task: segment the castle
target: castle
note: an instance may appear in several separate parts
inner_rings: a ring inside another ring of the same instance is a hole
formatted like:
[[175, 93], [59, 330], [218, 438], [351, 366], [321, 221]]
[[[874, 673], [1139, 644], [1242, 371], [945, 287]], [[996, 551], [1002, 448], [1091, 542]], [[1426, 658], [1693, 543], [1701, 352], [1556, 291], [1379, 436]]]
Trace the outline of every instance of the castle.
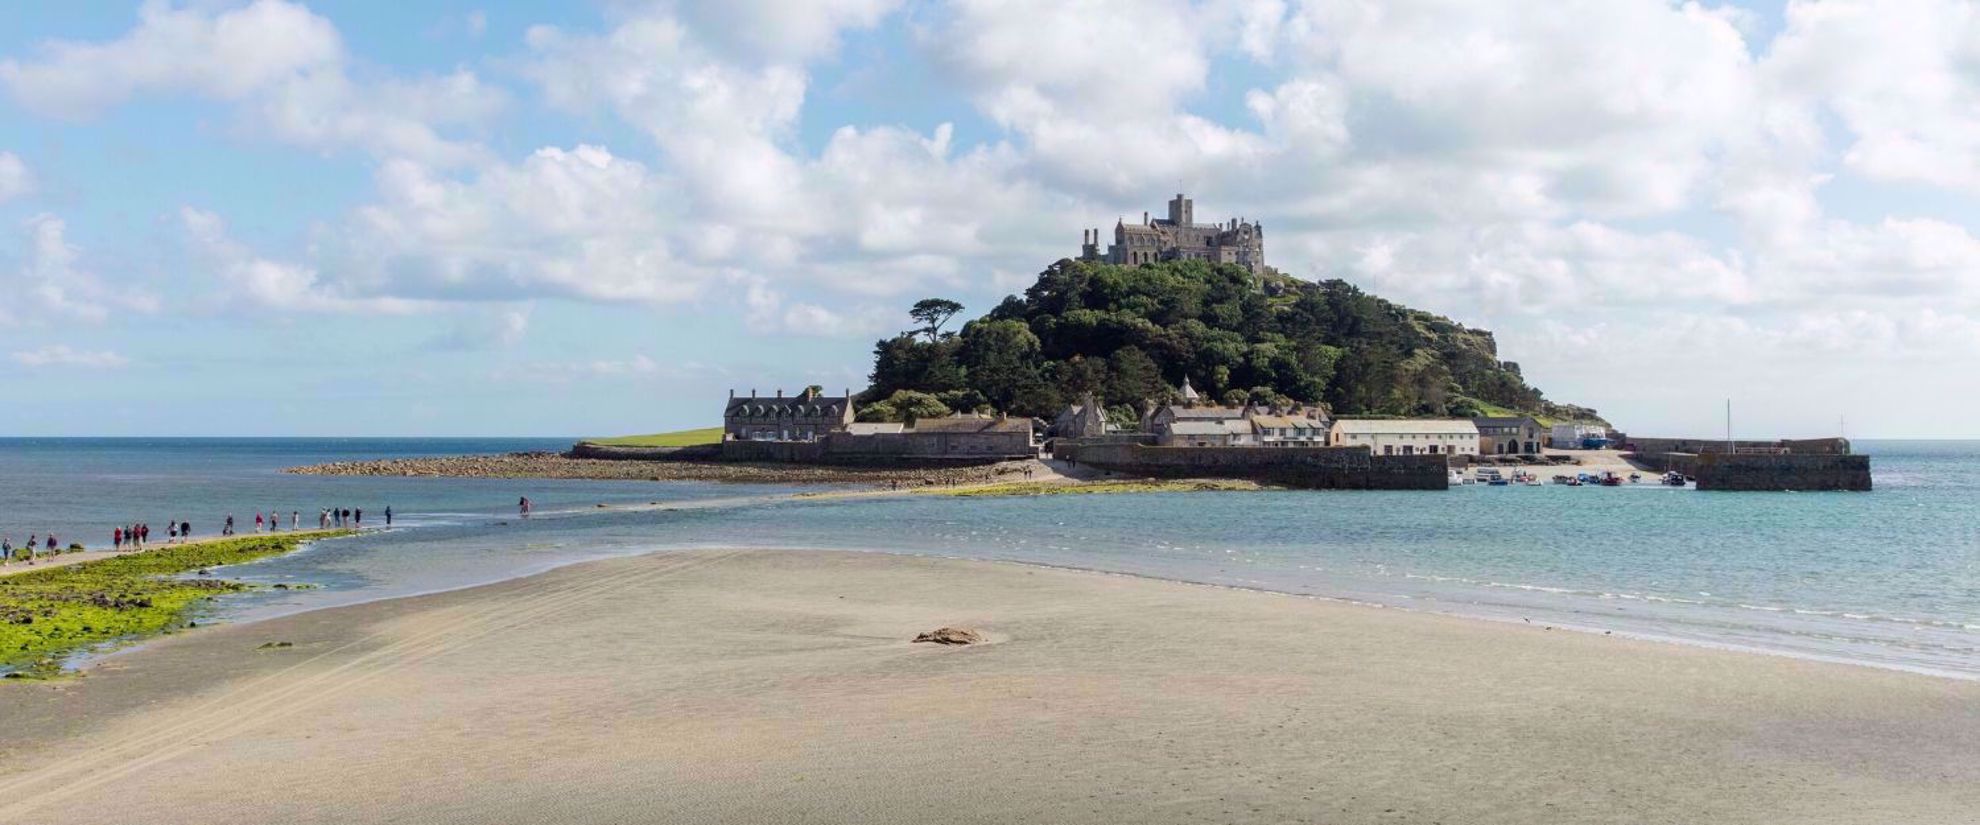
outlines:
[[1197, 260], [1238, 265], [1255, 274], [1264, 272], [1262, 225], [1236, 219], [1224, 224], [1198, 224], [1194, 222], [1193, 202], [1180, 192], [1168, 204], [1168, 217], [1151, 220], [1147, 212], [1138, 226], [1117, 221], [1113, 241], [1103, 255], [1099, 247], [1100, 229], [1083, 230], [1081, 260], [1130, 265], [1173, 260]]

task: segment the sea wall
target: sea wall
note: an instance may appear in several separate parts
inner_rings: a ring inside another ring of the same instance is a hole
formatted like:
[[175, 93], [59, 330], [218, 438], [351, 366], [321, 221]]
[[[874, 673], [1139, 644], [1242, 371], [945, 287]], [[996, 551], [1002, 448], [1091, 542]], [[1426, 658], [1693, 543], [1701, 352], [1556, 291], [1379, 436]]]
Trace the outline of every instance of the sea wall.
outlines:
[[1802, 454], [1791, 453], [1776, 455], [1746, 455], [1702, 454], [1691, 458], [1689, 474], [1696, 478], [1698, 490], [1739, 491], [1871, 491], [1872, 485], [1869, 455]]
[[1386, 489], [1447, 490], [1449, 467], [1443, 455], [1375, 456], [1365, 447], [1164, 447], [1116, 443], [1086, 443], [1063, 441], [1055, 445], [1054, 457], [1083, 465], [1134, 475], [1173, 478], [1235, 478], [1308, 489]]
[[633, 447], [604, 445], [587, 442], [580, 442], [564, 455], [570, 458], [635, 461], [701, 461], [714, 460], [721, 457], [721, 447], [716, 444], [710, 444], [676, 447]]
[[1035, 452], [965, 434], [924, 434], [917, 436], [890, 434], [850, 436], [836, 434], [823, 439], [806, 442], [749, 441], [739, 440], [725, 441], [720, 446], [720, 459], [725, 462], [784, 463], [879, 467], [942, 467], [992, 463], [1035, 457]]

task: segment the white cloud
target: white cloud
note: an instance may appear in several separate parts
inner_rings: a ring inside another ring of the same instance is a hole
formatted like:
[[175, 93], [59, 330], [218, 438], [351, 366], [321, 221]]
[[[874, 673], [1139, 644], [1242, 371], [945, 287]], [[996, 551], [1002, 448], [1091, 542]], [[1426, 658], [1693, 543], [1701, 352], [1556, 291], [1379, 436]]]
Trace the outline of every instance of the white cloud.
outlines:
[[35, 180], [30, 170], [18, 156], [9, 152], [0, 152], [0, 204], [35, 191]]
[[341, 37], [333, 23], [298, 3], [264, 0], [225, 10], [206, 5], [179, 8], [160, 0], [151, 0], [140, 7], [138, 24], [120, 38], [99, 43], [54, 41], [41, 43], [35, 60], [0, 60], [0, 82], [24, 107], [43, 114], [74, 119], [88, 118], [140, 95], [190, 94], [239, 104], [246, 131], [311, 148], [330, 150], [355, 146], [386, 156], [409, 156], [432, 162], [457, 163], [480, 159], [485, 149], [441, 136], [439, 129], [483, 120], [506, 105], [506, 96], [462, 69], [443, 76], [355, 82]]
[[355, 295], [337, 285], [324, 283], [316, 269], [305, 265], [260, 257], [227, 235], [225, 223], [215, 213], [188, 207], [181, 209], [180, 217], [195, 255], [212, 270], [222, 285], [222, 302], [297, 312], [369, 312], [402, 313], [420, 310], [420, 302], [397, 297]]
[[24, 63], [11, 59], [0, 63], [0, 79], [26, 107], [44, 113], [73, 117], [88, 116], [140, 94], [191, 90], [222, 99], [240, 100], [316, 69], [335, 66], [342, 60], [342, 44], [334, 26], [301, 5], [274, 0], [258, 0], [250, 5], [216, 14], [193, 8], [176, 8], [161, 0], [149, 0], [140, 7], [138, 26], [120, 38], [103, 44], [53, 41], [40, 46], [40, 61]]
[[112, 351], [89, 351], [77, 350], [66, 345], [55, 344], [43, 346], [37, 349], [11, 352], [10, 358], [16, 363], [28, 367], [67, 367], [87, 369], [112, 369], [129, 365], [128, 359]]
[[25, 225], [25, 249], [21, 265], [10, 282], [0, 282], [0, 293], [19, 297], [16, 307], [10, 315], [28, 324], [40, 324], [50, 317], [100, 322], [119, 312], [153, 313], [160, 303], [154, 294], [140, 287], [110, 285], [82, 265], [82, 251], [68, 241], [66, 221], [45, 213], [30, 218]]
[[360, 208], [318, 241], [324, 263], [340, 283], [359, 293], [450, 300], [508, 300], [541, 297], [668, 304], [695, 298], [712, 277], [710, 270], [676, 258], [667, 239], [693, 225], [669, 199], [667, 183], [640, 163], [617, 156], [603, 147], [581, 145], [573, 149], [543, 148], [519, 163], [491, 165], [469, 180], [456, 180], [409, 161], [388, 163], [379, 173], [380, 201]]
[[1874, 179], [1980, 190], [1980, 78], [1973, 70], [1980, 57], [1980, 10], [1962, 0], [1838, 0], [1834, 2], [1790, 2], [1785, 10], [1787, 28], [1772, 46], [1765, 65], [1782, 90], [1834, 112], [1853, 136], [1842, 158], [1851, 170]]

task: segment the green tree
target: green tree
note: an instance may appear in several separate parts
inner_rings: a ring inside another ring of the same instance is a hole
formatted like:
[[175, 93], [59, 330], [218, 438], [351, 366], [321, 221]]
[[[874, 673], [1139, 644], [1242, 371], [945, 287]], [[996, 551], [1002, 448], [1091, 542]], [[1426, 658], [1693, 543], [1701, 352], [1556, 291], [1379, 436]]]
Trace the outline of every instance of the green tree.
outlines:
[[909, 316], [924, 326], [911, 331], [926, 334], [931, 342], [939, 340], [941, 327], [954, 316], [962, 311], [963, 305], [953, 300], [938, 298], [928, 298], [917, 302], [909, 311]]
[[1022, 393], [1027, 404], [1045, 403], [1039, 362], [1040, 342], [1025, 323], [1013, 320], [974, 321], [965, 327], [961, 336], [960, 360], [970, 387], [980, 392], [997, 409], [1039, 415], [1050, 411], [1020, 407], [1018, 401]]
[[909, 390], [901, 390], [893, 393], [883, 400], [860, 409], [857, 415], [858, 420], [868, 422], [898, 422], [907, 423], [922, 419], [943, 417], [951, 414], [950, 408], [930, 394]]
[[1106, 395], [1106, 403], [1138, 405], [1146, 400], [1165, 401], [1172, 388], [1164, 380], [1159, 366], [1149, 355], [1138, 348], [1129, 346], [1114, 352], [1108, 363], [1109, 378]]

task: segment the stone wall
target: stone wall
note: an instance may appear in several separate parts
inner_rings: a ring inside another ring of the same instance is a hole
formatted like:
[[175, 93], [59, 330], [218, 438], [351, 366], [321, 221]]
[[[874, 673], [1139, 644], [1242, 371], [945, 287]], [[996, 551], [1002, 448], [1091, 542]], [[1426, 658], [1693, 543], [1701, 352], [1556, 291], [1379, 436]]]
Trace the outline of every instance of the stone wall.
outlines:
[[1308, 489], [1388, 489], [1447, 490], [1449, 465], [1442, 455], [1376, 456], [1364, 447], [1154, 447], [1135, 444], [1061, 442], [1055, 446], [1054, 457], [1097, 468], [1134, 475], [1160, 477], [1237, 478]]
[[603, 445], [579, 441], [565, 456], [573, 458], [638, 461], [705, 461], [719, 459], [722, 454], [720, 446], [716, 444], [709, 444], [678, 447], [632, 447]]
[[817, 441], [801, 442], [754, 441], [725, 441], [720, 447], [720, 458], [725, 461], [828, 464], [872, 466], [947, 466], [959, 464], [986, 463], [1035, 457], [1036, 451], [1029, 443], [1029, 433], [985, 433], [907, 432], [858, 435], [835, 433]]
[[1870, 491], [1872, 487], [1869, 455], [1820, 454], [1748, 455], [1702, 454], [1690, 461], [1699, 490], [1739, 491]]

